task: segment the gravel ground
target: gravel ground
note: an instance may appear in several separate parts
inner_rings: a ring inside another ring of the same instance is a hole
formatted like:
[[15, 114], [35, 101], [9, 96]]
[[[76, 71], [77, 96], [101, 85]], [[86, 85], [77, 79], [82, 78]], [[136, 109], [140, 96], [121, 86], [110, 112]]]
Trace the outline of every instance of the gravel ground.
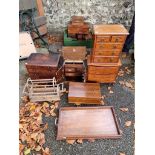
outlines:
[[[125, 153], [125, 155], [133, 155], [134, 153], [134, 90], [121, 86], [119, 83], [120, 80], [127, 80], [134, 79], [134, 70], [133, 65], [130, 64], [126, 65], [122, 65], [123, 70], [125, 66], [127, 66], [132, 70], [131, 74], [127, 75], [126, 73], [124, 77], [118, 77], [118, 78], [115, 84], [101, 84], [101, 91], [102, 95], [106, 95], [105, 102], [106, 107], [107, 105], [114, 106], [114, 108], [116, 113], [120, 128], [122, 131], [122, 137], [121, 139], [113, 140], [107, 139], [95, 140], [95, 142], [89, 142], [86, 140], [81, 144], [74, 143], [73, 145], [68, 144], [64, 141], [56, 141], [56, 128], [54, 124], [54, 117], [45, 117], [44, 116], [43, 121], [48, 123], [48, 128], [45, 132], [46, 141], [45, 146], [49, 147], [52, 153], [52, 155], [119, 155], [120, 152]], [[20, 79], [19, 83], [20, 87], [20, 97], [22, 89], [27, 77], [27, 73], [25, 71], [24, 65], [24, 61], [20, 62]], [[66, 94], [61, 97], [60, 107], [61, 106], [70, 106], [67, 102], [67, 94]], [[127, 121], [132, 121], [133, 124], [129, 127], [125, 127], [125, 122]], [[128, 112], [124, 112], [120, 111], [121, 106], [122, 107], [126, 107], [130, 110]], [[114, 92], [113, 94], [109, 94], [108, 90], [108, 86], [111, 86]]]
[[[128, 121], [132, 121], [134, 124], [134, 91], [127, 88], [121, 86], [118, 82], [120, 80], [127, 80], [132, 79], [134, 78], [133, 73], [132, 74], [119, 78], [121, 77], [118, 78], [116, 84], [113, 85], [109, 84], [101, 84], [101, 91], [102, 95], [106, 95], [105, 101], [106, 105], [114, 106], [115, 111], [120, 125], [120, 129], [122, 130], [122, 137], [121, 139], [113, 140], [108, 139], [106, 140], [95, 140], [95, 142], [88, 142], [87, 140], [82, 143], [84, 144], [78, 144], [76, 143], [72, 145], [68, 144], [64, 141], [56, 141], [56, 128], [54, 124], [54, 118], [52, 117], [44, 118], [44, 122], [48, 122], [49, 126], [45, 133], [46, 137], [46, 146], [50, 147], [51, 150], [53, 155], [119, 155], [120, 152], [124, 152], [127, 155], [133, 155], [134, 153], [134, 127], [133, 123], [130, 127], [125, 127], [125, 122]], [[66, 94], [62, 96], [61, 105], [62, 106], [70, 106], [67, 102], [67, 96]], [[114, 92], [113, 94], [109, 94], [107, 89], [109, 85], [110, 86], [111, 86]], [[128, 112], [124, 112], [120, 111], [121, 106], [122, 107], [126, 107], [130, 110]]]

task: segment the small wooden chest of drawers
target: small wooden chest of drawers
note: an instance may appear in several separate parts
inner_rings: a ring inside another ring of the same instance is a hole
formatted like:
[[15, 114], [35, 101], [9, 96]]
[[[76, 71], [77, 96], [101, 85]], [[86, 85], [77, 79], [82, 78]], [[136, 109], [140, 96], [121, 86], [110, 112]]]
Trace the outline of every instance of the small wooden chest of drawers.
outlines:
[[87, 60], [88, 68], [88, 78], [87, 76], [88, 81], [100, 82], [101, 83], [114, 83], [116, 80], [117, 75], [120, 67], [121, 66], [121, 62], [120, 59], [118, 63], [98, 63], [90, 62], [90, 58], [89, 55]]
[[59, 66], [60, 55], [58, 54], [48, 54], [36, 53], [32, 53], [27, 60], [25, 64], [29, 75], [31, 79], [50, 79], [56, 76], [57, 71], [58, 71], [59, 68], [58, 64]]
[[62, 55], [65, 61], [64, 66], [64, 70], [65, 76], [68, 81], [70, 81], [70, 79], [72, 79], [71, 81], [76, 81], [78, 79], [85, 80], [85, 76], [86, 68], [84, 64], [84, 62], [86, 54], [86, 47], [84, 46], [64, 46], [62, 49]]
[[110, 24], [108, 25], [94, 25], [94, 43], [93, 50], [89, 58], [88, 59], [88, 72], [87, 77], [88, 81], [94, 81], [104, 83], [114, 83], [116, 80], [117, 75], [121, 64], [120, 59], [120, 54], [122, 50], [124, 43], [128, 34], [128, 32], [123, 25], [117, 24]]

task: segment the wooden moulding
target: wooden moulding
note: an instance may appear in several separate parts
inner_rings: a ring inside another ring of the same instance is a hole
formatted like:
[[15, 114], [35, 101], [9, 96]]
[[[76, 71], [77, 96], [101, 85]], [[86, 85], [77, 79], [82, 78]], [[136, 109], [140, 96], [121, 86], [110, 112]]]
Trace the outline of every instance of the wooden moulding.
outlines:
[[69, 85], [69, 91], [68, 98], [68, 102], [73, 104], [73, 103], [77, 105], [84, 104], [99, 104], [103, 103], [101, 101], [101, 97], [100, 84], [98, 83], [88, 83], [74, 82], [70, 82]]
[[59, 113], [58, 125], [57, 132], [57, 140], [61, 140], [68, 139], [72, 140], [79, 139], [116, 139], [121, 137], [121, 133], [119, 127], [116, 117], [113, 107], [109, 106], [101, 106], [97, 107], [64, 107], [60, 108]]

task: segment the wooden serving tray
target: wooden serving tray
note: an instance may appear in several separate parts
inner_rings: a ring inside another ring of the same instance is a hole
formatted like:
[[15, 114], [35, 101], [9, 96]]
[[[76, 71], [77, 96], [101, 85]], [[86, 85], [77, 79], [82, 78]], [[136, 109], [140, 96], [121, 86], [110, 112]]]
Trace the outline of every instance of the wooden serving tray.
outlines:
[[57, 140], [70, 139], [99, 139], [103, 138], [112, 139], [120, 138], [121, 136], [120, 130], [118, 124], [113, 107], [109, 106], [100, 106], [98, 107], [64, 107], [60, 108], [59, 113], [58, 125], [57, 132]]

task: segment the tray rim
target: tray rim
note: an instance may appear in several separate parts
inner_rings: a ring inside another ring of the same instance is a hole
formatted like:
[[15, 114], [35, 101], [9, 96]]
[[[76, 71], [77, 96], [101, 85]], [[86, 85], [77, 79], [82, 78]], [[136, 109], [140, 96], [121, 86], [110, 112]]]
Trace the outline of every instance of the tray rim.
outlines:
[[60, 118], [61, 114], [61, 111], [68, 110], [84, 110], [88, 109], [86, 110], [93, 109], [111, 109], [115, 123], [116, 128], [118, 133], [117, 135], [113, 134], [109, 135], [105, 135], [91, 136], [79, 135], [81, 136], [77, 135], [79, 136], [74, 135], [74, 137], [72, 136], [64, 137], [60, 137], [59, 138], [58, 133], [59, 128], [60, 120], [61, 119], [58, 119], [57, 132], [56, 140], [63, 140], [67, 139], [69, 140], [84, 139], [88, 139], [86, 140], [93, 139], [116, 139], [121, 138], [122, 134], [120, 130], [119, 124], [117, 119], [116, 116], [117, 116], [116, 114], [113, 106], [96, 106], [94, 107], [61, 107], [59, 110], [59, 118]]

